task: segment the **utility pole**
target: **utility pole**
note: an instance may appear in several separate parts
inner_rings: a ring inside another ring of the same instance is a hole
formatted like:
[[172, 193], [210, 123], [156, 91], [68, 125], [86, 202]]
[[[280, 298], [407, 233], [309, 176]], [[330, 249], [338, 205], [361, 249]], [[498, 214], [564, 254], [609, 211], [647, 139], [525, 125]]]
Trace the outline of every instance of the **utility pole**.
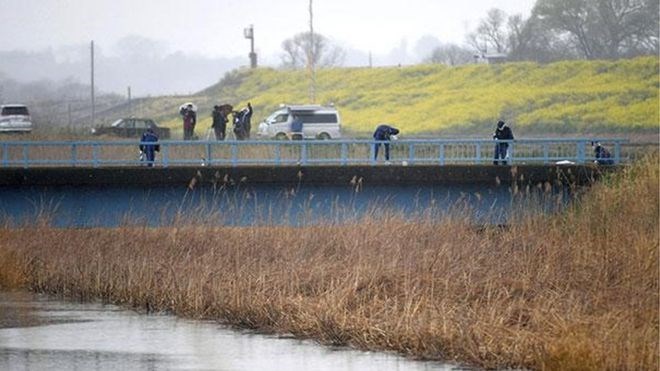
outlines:
[[128, 107], [128, 111], [129, 117], [131, 117], [133, 116], [132, 111], [131, 92], [131, 88], [129, 85], [127, 88]]
[[244, 37], [251, 40], [251, 50], [249, 54], [250, 64], [251, 68], [254, 69], [257, 67], [257, 56], [254, 50], [254, 29], [253, 25], [248, 26], [250, 27], [244, 29]]
[[311, 80], [310, 85], [310, 99], [312, 104], [315, 103], [316, 84], [315, 69], [315, 45], [314, 40], [313, 19], [313, 15], [312, 0], [309, 0], [309, 9], [310, 41], [310, 47], [308, 53], [308, 67], [310, 71]]
[[95, 126], [95, 99], [94, 72], [94, 42], [92, 39], [91, 44], [91, 103], [92, 107], [91, 120], [91, 127]]

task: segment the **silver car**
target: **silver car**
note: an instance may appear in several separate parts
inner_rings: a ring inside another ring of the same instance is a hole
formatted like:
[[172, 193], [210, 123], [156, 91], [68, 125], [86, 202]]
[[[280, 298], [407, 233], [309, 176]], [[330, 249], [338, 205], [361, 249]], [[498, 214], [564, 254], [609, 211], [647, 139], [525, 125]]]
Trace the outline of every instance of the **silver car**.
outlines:
[[[290, 105], [282, 107], [267, 117], [258, 127], [258, 135], [264, 138], [287, 139], [291, 139], [294, 134], [298, 134], [307, 139], [336, 139], [341, 138], [341, 118], [336, 108], [331, 106], [303, 105]], [[291, 126], [295, 115], [303, 122], [303, 128], [302, 133], [292, 133]]]
[[32, 132], [33, 125], [28, 109], [25, 105], [15, 104], [0, 105], [0, 132]]

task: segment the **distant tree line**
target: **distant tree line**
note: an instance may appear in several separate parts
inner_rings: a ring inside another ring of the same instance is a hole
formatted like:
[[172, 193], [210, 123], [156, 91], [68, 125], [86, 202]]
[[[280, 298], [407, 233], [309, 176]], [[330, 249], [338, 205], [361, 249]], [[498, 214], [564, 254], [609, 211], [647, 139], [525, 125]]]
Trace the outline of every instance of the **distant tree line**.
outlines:
[[486, 17], [482, 19], [474, 31], [467, 35], [467, 46], [448, 44], [436, 48], [427, 59], [431, 62], [452, 65], [469, 63], [474, 55], [499, 54], [507, 55], [507, 60], [546, 62], [571, 59], [585, 59], [589, 60], [626, 58], [644, 55], [659, 55], [659, 0], [537, 0], [529, 18], [525, 19], [520, 15], [508, 16], [504, 11], [495, 8], [488, 11]]
[[[509, 15], [497, 8], [490, 9], [474, 30], [468, 34], [464, 45], [450, 43], [437, 46], [426, 59], [427, 62], [454, 65], [471, 63], [478, 57], [495, 54], [504, 55], [508, 61], [534, 61], [544, 63], [561, 60], [584, 59], [588, 60], [628, 58], [643, 55], [659, 55], [659, 0], [537, 0], [528, 19], [518, 15]], [[310, 32], [302, 32], [283, 42], [282, 68], [302, 68], [307, 66], [309, 55], [313, 58], [315, 67], [327, 67], [341, 65], [345, 55], [344, 51], [323, 35], [315, 33], [312, 46]]]

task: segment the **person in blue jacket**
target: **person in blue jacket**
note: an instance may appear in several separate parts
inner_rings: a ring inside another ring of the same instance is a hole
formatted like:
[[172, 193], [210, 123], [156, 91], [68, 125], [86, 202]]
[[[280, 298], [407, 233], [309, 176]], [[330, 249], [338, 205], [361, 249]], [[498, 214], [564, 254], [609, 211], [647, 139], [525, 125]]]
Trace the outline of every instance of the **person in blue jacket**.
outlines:
[[[152, 128], [148, 128], [143, 134], [141, 138], [141, 142], [139, 146], [140, 151], [144, 154], [146, 162], [148, 167], [153, 167], [155, 159], [155, 152], [160, 150], [160, 146], [157, 143], [159, 139], [155, 132], [154, 132]], [[155, 143], [153, 144], [146, 144], [148, 143]]]
[[298, 114], [293, 114], [292, 116], [291, 129], [290, 127], [291, 134], [291, 138], [294, 140], [302, 140], [304, 136], [303, 133], [303, 125], [304, 125], [303, 121]]
[[[374, 160], [377, 160], [380, 145], [384, 144], [385, 150], [385, 158], [388, 162], [390, 158], [390, 145], [389, 141], [395, 136], [399, 134], [399, 130], [391, 126], [384, 124], [380, 124], [376, 129], [373, 135], [373, 137], [376, 142], [374, 144]], [[384, 141], [385, 143], [380, 143]]]

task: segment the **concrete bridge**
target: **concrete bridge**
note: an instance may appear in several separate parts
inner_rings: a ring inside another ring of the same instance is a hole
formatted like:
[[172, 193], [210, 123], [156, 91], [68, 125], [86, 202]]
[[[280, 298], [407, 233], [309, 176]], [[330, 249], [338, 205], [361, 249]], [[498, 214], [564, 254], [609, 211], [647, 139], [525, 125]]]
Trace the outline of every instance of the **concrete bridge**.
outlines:
[[139, 167], [122, 166], [118, 167], [34, 167], [24, 168], [16, 167], [0, 168], [0, 187], [41, 186], [187, 186], [192, 182], [201, 185], [268, 184], [339, 185], [350, 185], [358, 182], [364, 186], [373, 185], [459, 185], [463, 184], [484, 185], [509, 185], [513, 183], [532, 185], [549, 182], [554, 185], [587, 185], [600, 178], [603, 174], [615, 170], [619, 166], [575, 165], [537, 165], [496, 166], [492, 165], [417, 165], [413, 166], [391, 165], [372, 166], [368, 165], [341, 166], [335, 165], [313, 166], [219, 166]]
[[[390, 163], [374, 156], [374, 142], [368, 140], [346, 141], [255, 141], [251, 142], [163, 141], [156, 162], [149, 164], [137, 158], [137, 141], [71, 142], [0, 142], [0, 222], [8, 219], [10, 223], [30, 223], [46, 214], [58, 227], [117, 226], [129, 220], [131, 224], [168, 225], [181, 222], [181, 213], [189, 223], [208, 222], [233, 225], [322, 223], [328, 220], [335, 222], [358, 217], [377, 210], [413, 218], [422, 214], [439, 216], [459, 206], [477, 223], [508, 223], [510, 215], [520, 208], [553, 211], [564, 206], [571, 198], [573, 186], [590, 185], [604, 174], [619, 169], [618, 165], [597, 166], [588, 150], [589, 140], [523, 140], [511, 142], [507, 165], [492, 165], [493, 140], [411, 140], [392, 143]], [[613, 157], [618, 164], [626, 159], [616, 145]]]

